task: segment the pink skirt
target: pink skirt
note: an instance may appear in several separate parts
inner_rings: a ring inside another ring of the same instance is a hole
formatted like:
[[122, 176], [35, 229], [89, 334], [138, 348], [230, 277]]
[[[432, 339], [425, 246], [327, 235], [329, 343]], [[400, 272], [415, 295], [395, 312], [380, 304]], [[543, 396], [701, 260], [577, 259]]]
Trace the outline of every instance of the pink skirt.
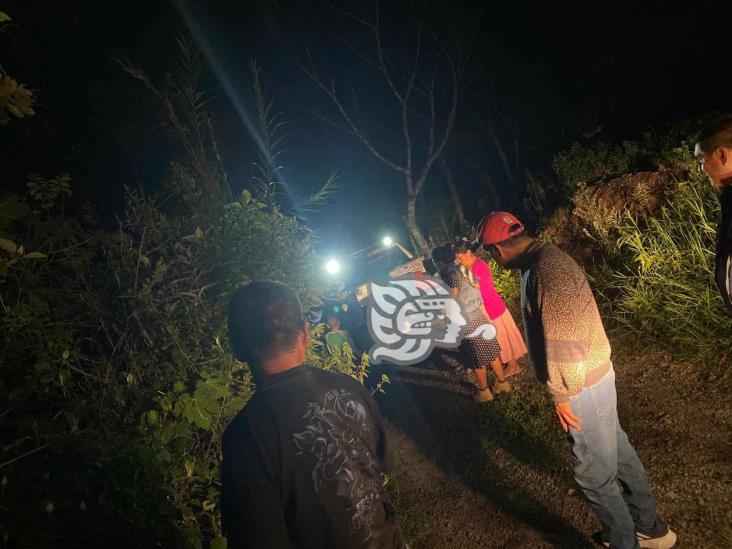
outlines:
[[514, 321], [508, 307], [501, 315], [490, 321], [496, 326], [497, 332], [497, 339], [501, 349], [500, 358], [502, 363], [506, 363], [512, 360], [517, 359], [527, 354], [527, 349], [524, 341]]

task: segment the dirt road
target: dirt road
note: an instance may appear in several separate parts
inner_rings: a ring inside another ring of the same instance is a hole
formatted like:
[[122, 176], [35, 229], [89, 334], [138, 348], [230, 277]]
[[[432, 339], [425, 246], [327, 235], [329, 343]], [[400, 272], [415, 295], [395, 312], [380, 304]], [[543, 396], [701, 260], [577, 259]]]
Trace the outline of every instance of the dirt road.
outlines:
[[[430, 364], [417, 368], [394, 368], [391, 372], [392, 383], [378, 399], [401, 462], [390, 479], [389, 489], [411, 548], [504, 547], [508, 548], [595, 547], [590, 536], [601, 527], [572, 479], [569, 463], [569, 448], [542, 388], [528, 369], [513, 379], [517, 391], [480, 407], [471, 402], [469, 384], [451, 369], [441, 370]], [[679, 548], [732, 548], [732, 403], [730, 378], [722, 379], [700, 367], [673, 362], [668, 355], [624, 351], [628, 346], [616, 341], [614, 356], [617, 378], [620, 418], [651, 478], [661, 514], [680, 536]]]

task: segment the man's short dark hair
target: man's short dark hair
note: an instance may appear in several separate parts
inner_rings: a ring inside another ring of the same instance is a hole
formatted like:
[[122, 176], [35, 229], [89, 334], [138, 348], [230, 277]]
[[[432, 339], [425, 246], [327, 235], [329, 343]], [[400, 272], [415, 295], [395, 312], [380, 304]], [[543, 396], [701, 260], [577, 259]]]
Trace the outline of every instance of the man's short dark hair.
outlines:
[[[500, 245], [504, 247], [510, 248], [515, 246], [527, 239], [531, 238], [526, 231], [525, 231], [518, 234], [516, 234], [503, 241], [498, 243]], [[518, 225], [512, 225], [509, 229], [509, 231], [513, 231], [516, 228], [518, 228]]]
[[304, 329], [304, 319], [300, 302], [294, 292], [283, 284], [267, 281], [253, 281], [235, 291], [230, 300], [228, 312], [228, 323], [229, 335], [235, 357], [244, 362], [260, 362], [279, 351], [292, 349], [300, 332]]
[[704, 153], [709, 154], [720, 147], [732, 148], [732, 114], [726, 114], [716, 118], [706, 125], [700, 133], [698, 139], [699, 146]]

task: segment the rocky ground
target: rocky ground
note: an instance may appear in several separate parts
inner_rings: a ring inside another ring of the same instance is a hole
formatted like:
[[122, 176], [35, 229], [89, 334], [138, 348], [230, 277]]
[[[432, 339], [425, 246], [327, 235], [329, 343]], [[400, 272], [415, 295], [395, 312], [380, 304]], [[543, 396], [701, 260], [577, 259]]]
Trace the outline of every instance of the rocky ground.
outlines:
[[[392, 383], [379, 401], [400, 461], [397, 469], [389, 478], [389, 490], [411, 548], [524, 547], [595, 547], [590, 536], [601, 528], [572, 478], [569, 463], [569, 448], [542, 388], [534, 380], [530, 369], [511, 379], [517, 391], [480, 406], [470, 401], [470, 386], [465, 376], [447, 367], [440, 368], [431, 363], [416, 367], [393, 368], [390, 372]], [[614, 341], [620, 418], [651, 478], [660, 513], [679, 534], [679, 548], [732, 548], [732, 380], [720, 374], [719, 366], [703, 367], [676, 362], [666, 353], [631, 350], [629, 342]]]

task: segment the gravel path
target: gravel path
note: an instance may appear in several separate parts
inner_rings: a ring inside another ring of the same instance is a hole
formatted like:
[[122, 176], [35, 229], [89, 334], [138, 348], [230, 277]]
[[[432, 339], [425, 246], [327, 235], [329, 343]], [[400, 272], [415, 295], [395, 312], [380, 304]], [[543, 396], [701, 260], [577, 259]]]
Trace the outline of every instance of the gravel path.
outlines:
[[[390, 476], [389, 491], [412, 549], [485, 547], [528, 548], [560, 547], [573, 548], [596, 547], [589, 537], [601, 527], [572, 479], [568, 458], [569, 448], [548, 407], [528, 416], [525, 409], [513, 416], [520, 395], [547, 406], [529, 369], [512, 379], [518, 393], [479, 407], [471, 401], [469, 380], [462, 374], [428, 365], [388, 369], [392, 382], [378, 399], [399, 459], [398, 469]], [[664, 354], [651, 355], [617, 351], [623, 346], [615, 343], [620, 418], [651, 477], [661, 514], [680, 535], [679, 548], [732, 548], [732, 402], [729, 379], [708, 381], [710, 376], [700, 367], [674, 363]], [[532, 432], [543, 431], [534, 441]]]

